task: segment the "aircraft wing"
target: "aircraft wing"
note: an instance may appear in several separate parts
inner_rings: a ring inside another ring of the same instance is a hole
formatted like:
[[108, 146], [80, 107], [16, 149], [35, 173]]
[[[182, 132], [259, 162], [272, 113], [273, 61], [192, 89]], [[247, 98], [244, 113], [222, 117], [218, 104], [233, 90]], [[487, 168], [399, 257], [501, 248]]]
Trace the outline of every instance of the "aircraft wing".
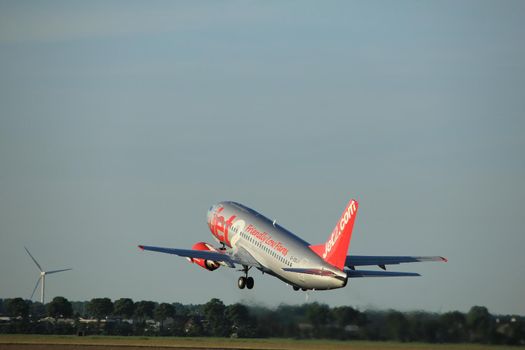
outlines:
[[189, 249], [183, 249], [159, 247], [139, 245], [139, 249], [145, 250], [171, 254], [183, 257], [191, 258], [195, 258], [227, 263], [226, 264], [230, 267], [235, 267], [235, 264], [250, 266], [261, 266], [253, 257], [242, 254], [238, 256], [233, 256], [228, 254], [228, 253], [216, 251], [197, 250]]
[[170, 248], [149, 246], [139, 245], [139, 249], [158, 252], [177, 255], [182, 257], [203, 259], [221, 262], [225, 262], [227, 264], [233, 268], [235, 263], [240, 263], [229, 255], [221, 252], [200, 250], [184, 249]]
[[385, 265], [392, 265], [396, 264], [417, 262], [432, 261], [441, 261], [445, 262], [448, 260], [446, 258], [438, 256], [371, 256], [351, 255], [346, 257], [345, 266], [354, 269], [355, 266], [369, 266], [376, 265], [382, 268], [382, 269], [386, 269]]
[[420, 274], [416, 273], [405, 272], [383, 271], [377, 271], [355, 270], [349, 270], [345, 272], [348, 274], [346, 275], [350, 278], [367, 277], [407, 277], [420, 276]]
[[[364, 277], [404, 277], [421, 276], [417, 273], [404, 272], [382, 271], [351, 270], [346, 270], [347, 277], [351, 278]], [[338, 277], [335, 273], [327, 270], [314, 268], [283, 268], [284, 271], [300, 273], [314, 275], [323, 276]]]
[[241, 247], [239, 247], [235, 253], [234, 256], [236, 261], [243, 265], [250, 266], [254, 266], [258, 268], [262, 268], [263, 266], [245, 249]]

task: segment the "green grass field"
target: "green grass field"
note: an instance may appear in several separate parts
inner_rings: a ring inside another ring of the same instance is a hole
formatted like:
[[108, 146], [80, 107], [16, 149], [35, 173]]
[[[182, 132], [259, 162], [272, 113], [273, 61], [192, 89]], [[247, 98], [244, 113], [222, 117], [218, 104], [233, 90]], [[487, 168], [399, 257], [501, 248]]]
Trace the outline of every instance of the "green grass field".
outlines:
[[74, 336], [38, 335], [0, 335], [0, 350], [3, 344], [12, 346], [16, 344], [23, 345], [39, 344], [52, 346], [53, 345], [88, 345], [96, 349], [102, 349], [106, 347], [143, 347], [162, 348], [166, 347], [183, 348], [216, 349], [305, 349], [326, 350], [330, 349], [375, 350], [404, 349], [419, 350], [447, 349], [466, 350], [485, 350], [512, 349], [512, 347], [479, 345], [475, 344], [443, 344], [406, 343], [386, 342], [351, 341], [309, 340], [275, 339], [239, 339], [217, 338], [155, 337], [127, 337], [93, 336], [80, 337]]

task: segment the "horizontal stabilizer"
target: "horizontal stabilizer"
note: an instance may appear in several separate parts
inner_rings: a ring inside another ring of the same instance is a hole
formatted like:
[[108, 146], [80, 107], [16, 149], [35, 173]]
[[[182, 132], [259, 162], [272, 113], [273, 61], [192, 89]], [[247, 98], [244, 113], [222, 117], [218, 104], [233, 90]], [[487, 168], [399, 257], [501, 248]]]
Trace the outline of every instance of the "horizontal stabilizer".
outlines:
[[312, 275], [325, 276], [337, 276], [336, 274], [330, 271], [322, 269], [314, 268], [283, 268], [284, 271], [291, 272], [308, 274]]
[[379, 266], [384, 265], [391, 265], [396, 264], [417, 262], [434, 261], [438, 261], [447, 262], [446, 258], [439, 256], [371, 256], [351, 255], [346, 257], [345, 266], [349, 267], [362, 266], [371, 266], [375, 265]]
[[350, 278], [369, 277], [411, 277], [420, 276], [420, 274], [416, 273], [403, 272], [385, 271], [377, 271], [355, 270], [349, 270], [345, 272], [348, 274], [346, 275]]

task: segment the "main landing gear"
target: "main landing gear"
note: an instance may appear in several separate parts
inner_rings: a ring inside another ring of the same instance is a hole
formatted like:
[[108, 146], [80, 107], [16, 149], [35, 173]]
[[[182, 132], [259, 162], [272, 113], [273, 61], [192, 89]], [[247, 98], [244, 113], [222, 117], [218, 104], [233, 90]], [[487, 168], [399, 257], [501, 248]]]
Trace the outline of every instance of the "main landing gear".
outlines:
[[252, 277], [248, 277], [248, 270], [250, 269], [249, 267], [244, 265], [242, 271], [244, 271], [245, 275], [246, 276], [243, 276], [239, 277], [238, 281], [238, 285], [239, 289], [244, 289], [245, 287], [248, 289], [252, 289], [254, 286], [254, 280]]
[[300, 289], [303, 291], [307, 291], [307, 289], [305, 288], [301, 288], [297, 286], [293, 285], [295, 286], [292, 286], [294, 291], [298, 291]]

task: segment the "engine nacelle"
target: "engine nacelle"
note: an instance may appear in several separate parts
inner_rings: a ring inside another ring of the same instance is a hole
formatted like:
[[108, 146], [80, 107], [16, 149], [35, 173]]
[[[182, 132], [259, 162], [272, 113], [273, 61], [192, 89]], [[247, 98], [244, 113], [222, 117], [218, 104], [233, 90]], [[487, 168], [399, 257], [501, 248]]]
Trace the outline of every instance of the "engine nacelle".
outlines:
[[[207, 270], [212, 271], [213, 271], [219, 268], [221, 264], [220, 263], [215, 261], [207, 260], [200, 258], [188, 258], [189, 261], [198, 265]], [[207, 243], [203, 242], [196, 242], [192, 247], [193, 250], [208, 251], [217, 251], [214, 247]]]

